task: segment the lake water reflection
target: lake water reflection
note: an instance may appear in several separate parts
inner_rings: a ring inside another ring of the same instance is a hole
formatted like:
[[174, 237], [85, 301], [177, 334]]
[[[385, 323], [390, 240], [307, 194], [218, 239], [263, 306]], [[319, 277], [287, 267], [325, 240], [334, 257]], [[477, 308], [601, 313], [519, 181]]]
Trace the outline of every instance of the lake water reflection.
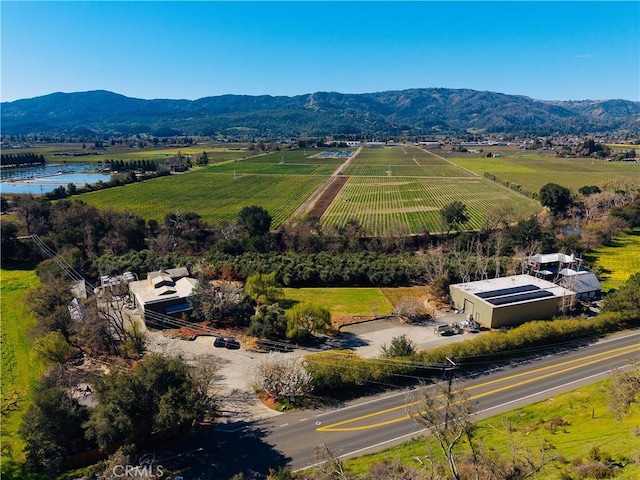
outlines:
[[43, 166], [13, 169], [2, 169], [0, 173], [1, 177], [0, 188], [2, 194], [16, 194], [23, 193], [40, 194], [49, 192], [60, 186], [66, 186], [70, 183], [80, 186], [101, 181], [106, 182], [111, 179], [111, 175], [96, 172], [98, 166], [94, 164], [47, 164]]

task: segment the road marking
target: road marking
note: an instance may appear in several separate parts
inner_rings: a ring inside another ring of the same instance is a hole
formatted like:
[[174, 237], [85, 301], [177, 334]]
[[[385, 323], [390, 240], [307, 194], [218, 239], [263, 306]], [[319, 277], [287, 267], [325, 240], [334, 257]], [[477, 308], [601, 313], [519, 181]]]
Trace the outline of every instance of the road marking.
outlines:
[[569, 382], [560, 386], [553, 387], [543, 391], [534, 393], [520, 398], [509, 401], [499, 405], [492, 406], [480, 411], [475, 413], [476, 416], [481, 413], [487, 412], [494, 409], [502, 408], [509, 405], [531, 398], [549, 393], [560, 388], [562, 388], [578, 383], [591, 380], [604, 375], [607, 375], [616, 369], [611, 369], [606, 371], [598, 373], [593, 375]]
[[281, 427], [285, 427], [289, 425], [289, 423], [284, 423], [286, 424], [282, 424]]
[[[524, 380], [469, 397], [469, 400], [474, 400], [506, 390], [515, 388], [527, 384], [600, 362], [638, 351], [640, 351], [640, 346], [632, 345], [571, 360], [521, 373], [512, 375], [465, 388], [467, 392], [498, 383], [535, 374], [567, 365], [579, 363], [572, 366]], [[320, 427], [315, 431], [324, 432], [338, 432], [355, 431], [376, 428], [411, 419], [408, 414], [386, 421], [355, 427], [341, 427], [345, 425], [355, 423], [373, 417], [399, 410], [404, 410], [408, 407], [422, 403], [418, 401], [390, 408]], [[587, 362], [588, 358], [593, 360]]]
[[356, 404], [325, 412], [316, 415], [316, 417], [320, 417], [328, 415], [346, 410], [351, 409], [365, 405], [382, 401], [398, 396], [407, 394], [405, 392], [401, 392], [399, 393], [393, 394], [383, 397], [374, 399], [360, 403]]
[[[543, 395], [555, 390], [577, 383], [590, 380], [609, 373], [616, 369], [613, 369], [586, 377], [582, 379], [576, 380], [563, 385], [551, 388], [544, 391], [522, 397], [500, 405], [490, 407], [475, 413], [476, 416], [494, 409], [506, 406], [539, 395]], [[338, 455], [337, 458], [344, 458], [358, 454], [387, 444], [396, 442], [405, 439], [405, 438], [419, 435], [427, 431], [427, 429], [423, 429], [406, 434], [372, 445], [358, 449], [353, 451]], [[325, 461], [294, 470], [294, 473], [316, 467], [327, 462]]]
[[[343, 407], [328, 411], [323, 412], [316, 415], [316, 418], [334, 414], [335, 413], [359, 407], [373, 403], [380, 402], [384, 401], [391, 398], [402, 395], [406, 395], [407, 392], [402, 392], [392, 394], [382, 397]], [[618, 337], [606, 338], [599, 341], [593, 345], [608, 343], [614, 341], [618, 341], [624, 339], [631, 338], [636, 336], [640, 336], [640, 333], [633, 332], [627, 335], [622, 336]]]
[[302, 422], [308, 420], [308, 418], [302, 418], [304, 419], [300, 419], [299, 422]]

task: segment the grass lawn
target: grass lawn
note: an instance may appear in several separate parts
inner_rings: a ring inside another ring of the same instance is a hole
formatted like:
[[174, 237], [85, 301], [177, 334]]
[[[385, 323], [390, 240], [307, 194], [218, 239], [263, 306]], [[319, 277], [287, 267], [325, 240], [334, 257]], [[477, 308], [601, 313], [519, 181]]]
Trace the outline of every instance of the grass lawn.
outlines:
[[633, 273], [640, 272], [640, 229], [635, 229], [632, 233], [617, 236], [611, 245], [603, 246], [584, 256], [592, 265], [600, 270], [599, 276], [604, 290], [606, 291], [612, 288], [619, 288]]
[[284, 288], [285, 298], [290, 301], [315, 303], [330, 309], [333, 321], [347, 317], [388, 315], [392, 312], [393, 306], [379, 288]]
[[13, 392], [17, 393], [24, 399], [21, 403], [21, 410], [10, 413], [8, 417], [2, 417], [2, 453], [9, 449], [15, 461], [24, 461], [23, 444], [16, 433], [30, 400], [30, 390], [44, 371], [44, 362], [31, 352], [29, 331], [36, 321], [34, 315], [29, 312], [24, 302], [24, 298], [28, 290], [38, 285], [39, 280], [34, 270], [29, 266], [12, 268], [4, 265], [0, 272], [1, 339], [2, 344], [1, 361], [2, 370], [1, 385], [3, 398]]
[[[530, 478], [537, 479], [563, 478], [560, 474], [581, 460], [588, 464], [590, 451], [595, 448], [626, 466], [615, 478], [630, 480], [640, 478], [640, 439], [638, 435], [640, 408], [636, 405], [627, 417], [618, 422], [609, 411], [607, 405], [607, 381], [594, 384], [553, 397], [538, 403], [479, 421], [476, 439], [492, 452], [508, 458], [513, 444], [519, 452], [527, 452], [535, 458], [543, 445], [550, 455], [559, 454], [558, 461]], [[360, 457], [345, 462], [348, 472], [364, 476], [371, 464], [385, 460], [399, 460], [404, 464], [419, 468], [416, 456], [426, 463], [425, 456], [429, 451], [434, 458], [441, 458], [436, 445], [424, 437], [389, 449], [379, 453]], [[457, 448], [461, 456], [471, 455], [467, 445], [462, 444]], [[507, 434], [507, 425], [511, 427], [511, 441]]]

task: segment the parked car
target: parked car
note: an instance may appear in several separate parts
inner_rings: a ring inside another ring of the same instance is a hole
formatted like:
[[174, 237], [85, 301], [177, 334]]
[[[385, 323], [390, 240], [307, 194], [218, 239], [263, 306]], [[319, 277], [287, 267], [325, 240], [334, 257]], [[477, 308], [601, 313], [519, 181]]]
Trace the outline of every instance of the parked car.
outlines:
[[239, 349], [241, 346], [239, 341], [233, 337], [216, 337], [214, 341], [214, 347], [232, 349]]

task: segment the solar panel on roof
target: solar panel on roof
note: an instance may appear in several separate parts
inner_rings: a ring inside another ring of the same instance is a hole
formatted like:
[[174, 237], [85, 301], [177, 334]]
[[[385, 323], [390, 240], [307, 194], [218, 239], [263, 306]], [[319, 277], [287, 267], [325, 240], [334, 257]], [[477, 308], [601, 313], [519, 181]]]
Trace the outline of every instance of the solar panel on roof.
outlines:
[[540, 287], [530, 284], [526, 284], [528, 285], [523, 285], [514, 287], [506, 288], [495, 290], [483, 292], [476, 294], [477, 297], [485, 299], [495, 297], [502, 297], [502, 296], [525, 292], [540, 290]]
[[519, 302], [530, 300], [543, 298], [548, 297], [552, 297], [555, 295], [549, 291], [537, 289], [539, 290], [499, 297], [486, 299], [486, 301], [496, 306], [504, 305]]

